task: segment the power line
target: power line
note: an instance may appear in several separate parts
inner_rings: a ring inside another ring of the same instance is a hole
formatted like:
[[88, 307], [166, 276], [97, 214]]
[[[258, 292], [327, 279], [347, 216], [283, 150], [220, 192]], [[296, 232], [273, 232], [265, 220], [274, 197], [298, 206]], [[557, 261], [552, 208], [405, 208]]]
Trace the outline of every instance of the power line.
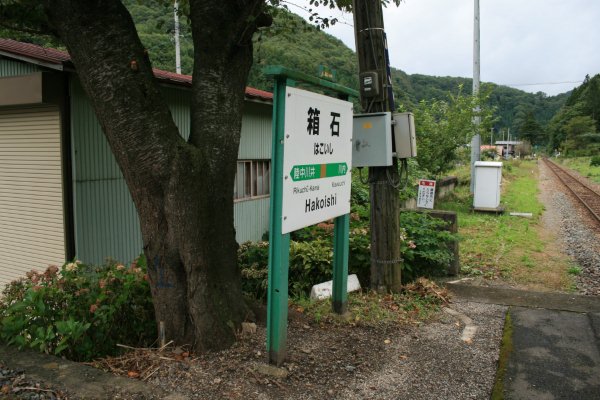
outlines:
[[[281, 2], [284, 3], [291, 5], [300, 9], [308, 13], [313, 14], [311, 10], [304, 6], [302, 6], [290, 1], [285, 0]], [[350, 23], [345, 21], [343, 18], [343, 12], [339, 11], [342, 13], [340, 17], [333, 17], [336, 21], [335, 23], [343, 24], [349, 26], [353, 28], [355, 26], [354, 25]]]

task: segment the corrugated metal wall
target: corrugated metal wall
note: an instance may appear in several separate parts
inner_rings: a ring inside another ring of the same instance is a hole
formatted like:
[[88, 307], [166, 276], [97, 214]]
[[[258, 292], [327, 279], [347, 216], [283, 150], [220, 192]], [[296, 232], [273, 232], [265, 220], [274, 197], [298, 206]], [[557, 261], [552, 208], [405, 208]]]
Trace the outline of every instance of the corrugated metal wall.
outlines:
[[76, 251], [77, 258], [89, 263], [101, 263], [108, 257], [125, 262], [131, 261], [142, 252], [142, 242], [137, 213], [121, 172], [108, 145], [94, 112], [77, 79], [73, 78], [71, 82], [71, 121], [73, 168], [74, 212]]
[[[77, 79], [71, 79], [71, 108], [72, 122], [75, 210], [75, 229], [77, 257], [85, 262], [100, 263], [108, 256], [123, 262], [129, 262], [142, 252], [142, 241], [137, 214], [123, 177], [89, 103]], [[243, 119], [241, 155], [251, 159], [270, 158], [271, 106], [248, 103]], [[234, 211], [238, 241], [259, 240], [268, 227], [268, 216], [269, 198], [235, 203]], [[185, 138], [189, 137], [190, 126], [189, 113], [190, 92], [169, 88], [162, 88], [176, 124]]]
[[[239, 160], [258, 160], [271, 158], [272, 108], [271, 104], [266, 104], [247, 102], [245, 106], [244, 114], [242, 118], [242, 131], [238, 156]], [[234, 202], [234, 224], [236, 228], [236, 240], [240, 243], [247, 241], [258, 241], [262, 239], [262, 235], [269, 229], [269, 198], [252, 199]]]
[[249, 160], [256, 159], [271, 159], [271, 134], [272, 106], [269, 104], [264, 104], [248, 102], [245, 105], [244, 114], [242, 118], [242, 132], [238, 157], [241, 160], [245, 159]]
[[16, 61], [11, 60], [3, 58], [0, 58], [0, 77], [4, 77], [24, 75], [30, 74], [39, 71], [39, 68], [33, 64]]
[[191, 100], [191, 92], [185, 90], [163, 87], [161, 89], [165, 96], [165, 99], [170, 108], [173, 119], [176, 125], [179, 129], [180, 134], [187, 140], [190, 134], [190, 114], [189, 107]]
[[236, 240], [240, 243], [248, 241], [260, 241], [264, 233], [268, 231], [269, 227], [269, 215], [270, 197], [263, 198], [245, 201], [239, 201], [234, 204], [234, 223], [236, 230]]

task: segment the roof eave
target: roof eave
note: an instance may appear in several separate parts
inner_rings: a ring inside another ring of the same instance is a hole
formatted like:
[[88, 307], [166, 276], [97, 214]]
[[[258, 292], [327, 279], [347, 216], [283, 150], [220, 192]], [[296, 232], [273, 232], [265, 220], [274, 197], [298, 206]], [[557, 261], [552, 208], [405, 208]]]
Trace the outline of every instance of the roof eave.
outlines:
[[14, 52], [8, 52], [0, 49], [0, 56], [17, 60], [33, 64], [52, 69], [60, 71], [64, 71], [64, 63], [59, 63], [41, 60], [35, 58], [13, 53]]

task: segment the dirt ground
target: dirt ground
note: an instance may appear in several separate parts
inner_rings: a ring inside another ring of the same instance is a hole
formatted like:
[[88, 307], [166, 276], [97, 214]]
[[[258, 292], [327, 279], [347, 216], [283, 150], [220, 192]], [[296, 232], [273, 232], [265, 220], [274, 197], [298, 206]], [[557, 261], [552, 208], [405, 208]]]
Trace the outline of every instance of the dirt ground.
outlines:
[[466, 323], [455, 315], [441, 311], [429, 322], [417, 325], [381, 324], [377, 326], [329, 322], [318, 323], [302, 314], [292, 312], [289, 325], [288, 358], [281, 368], [266, 373], [265, 326], [259, 323], [255, 333], [247, 335], [227, 351], [197, 356], [178, 351], [165, 353], [158, 369], [154, 371], [153, 359], [155, 355], [129, 359], [129, 365], [123, 364], [123, 371], [137, 369], [142, 374], [153, 373], [146, 381], [170, 392], [177, 392], [185, 398], [202, 399], [394, 399], [402, 398], [411, 399], [480, 399], [489, 397], [494, 380], [505, 309], [500, 306], [462, 303], [448, 305], [462, 315], [468, 315], [479, 328], [473, 338], [466, 341], [460, 338]]

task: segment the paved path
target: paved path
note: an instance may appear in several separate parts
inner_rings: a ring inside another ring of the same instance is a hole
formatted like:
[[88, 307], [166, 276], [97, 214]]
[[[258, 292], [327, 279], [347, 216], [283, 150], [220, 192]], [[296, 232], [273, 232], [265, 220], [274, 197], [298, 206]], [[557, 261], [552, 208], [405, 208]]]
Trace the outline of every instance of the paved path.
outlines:
[[510, 319], [505, 328], [504, 354], [500, 364], [506, 366], [505, 373], [498, 376], [500, 390], [496, 392], [498, 399], [523, 400], [550, 400], [557, 399], [596, 400], [600, 399], [600, 298], [567, 294], [529, 292], [511, 289], [485, 288], [462, 285], [449, 284], [448, 288], [458, 296], [479, 302], [509, 305], [508, 315]]
[[509, 310], [512, 326], [512, 340], [513, 350], [509, 355], [504, 385], [506, 399], [575, 399], [582, 400], [600, 399], [600, 318], [600, 313], [585, 313], [516, 307]]

